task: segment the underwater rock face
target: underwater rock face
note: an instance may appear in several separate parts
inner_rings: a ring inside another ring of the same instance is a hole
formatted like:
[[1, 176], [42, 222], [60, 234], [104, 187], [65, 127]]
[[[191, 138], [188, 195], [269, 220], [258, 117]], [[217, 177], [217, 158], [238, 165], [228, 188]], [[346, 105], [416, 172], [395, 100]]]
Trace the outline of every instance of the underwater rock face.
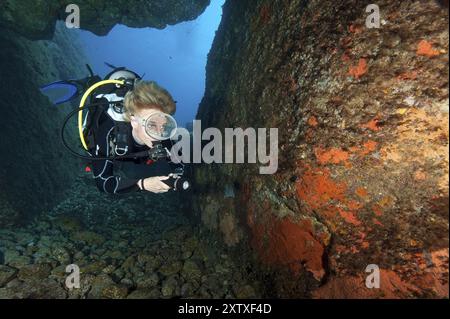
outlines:
[[[61, 79], [85, 77], [87, 72], [85, 65], [86, 59], [80, 50], [81, 46], [77, 38], [59, 23], [52, 40], [31, 41], [8, 30], [0, 28], [0, 42], [2, 46], [0, 53], [0, 79], [2, 86], [0, 93], [0, 108], [2, 112], [0, 119], [0, 147], [2, 154], [0, 173], [0, 227], [26, 222], [28, 218], [32, 217], [60, 201], [63, 191], [73, 182], [77, 172], [80, 172], [79, 161], [62, 149], [59, 132], [64, 117], [73, 109], [69, 104], [54, 106], [39, 90], [40, 86]], [[66, 135], [69, 142], [75, 143], [76, 133], [75, 126], [70, 122]]]
[[[210, 0], [148, 0], [135, 3], [127, 1], [95, 0], [81, 0], [76, 2], [80, 11], [80, 28], [88, 30], [99, 36], [106, 35], [117, 23], [136, 28], [151, 27], [162, 29], [169, 25], [173, 25], [181, 22], [195, 19], [209, 6]], [[56, 20], [65, 20], [70, 13], [66, 13], [66, 7], [74, 1], [46, 1], [24, 0], [20, 1], [12, 0], [3, 0], [0, 4], [0, 27], [8, 28], [30, 39], [52, 39]]]
[[[379, 298], [448, 297], [448, 248], [449, 244], [448, 171], [449, 108], [448, 91], [448, 11], [436, 1], [377, 1], [381, 14], [381, 28], [368, 29], [365, 24], [367, 2], [349, 0], [331, 1], [250, 1], [228, 0], [224, 7], [223, 18], [208, 59], [206, 91], [197, 115], [204, 127], [279, 128], [279, 169], [275, 175], [259, 175], [257, 164], [224, 164], [198, 165], [195, 169], [195, 219], [204, 223], [207, 229], [220, 232], [224, 242], [237, 250], [249, 245], [266, 268], [262, 271], [272, 274], [276, 296], [302, 296], [322, 298]], [[371, 264], [378, 265], [381, 277], [381, 289], [369, 289], [365, 287], [366, 267]], [[220, 185], [234, 185], [234, 197], [226, 196]]]

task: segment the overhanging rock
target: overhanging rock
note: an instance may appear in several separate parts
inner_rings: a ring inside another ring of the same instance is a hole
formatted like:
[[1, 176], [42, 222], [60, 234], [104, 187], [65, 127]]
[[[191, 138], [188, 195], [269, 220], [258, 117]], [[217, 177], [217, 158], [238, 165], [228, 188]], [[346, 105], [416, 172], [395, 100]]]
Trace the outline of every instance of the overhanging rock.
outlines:
[[[135, 28], [151, 27], [161, 29], [167, 26], [194, 19], [200, 15], [209, 4], [211, 0], [149, 0], [143, 1], [81, 0], [75, 2], [80, 10], [80, 29], [88, 30], [99, 36], [105, 35], [117, 24], [123, 24]], [[0, 5], [0, 27], [8, 28], [29, 39], [51, 39], [53, 35], [56, 21], [65, 20], [69, 13], [66, 13], [66, 7], [74, 1], [41, 0], [37, 1], [29, 0], [18, 1], [14, 0], [1, 0]]]

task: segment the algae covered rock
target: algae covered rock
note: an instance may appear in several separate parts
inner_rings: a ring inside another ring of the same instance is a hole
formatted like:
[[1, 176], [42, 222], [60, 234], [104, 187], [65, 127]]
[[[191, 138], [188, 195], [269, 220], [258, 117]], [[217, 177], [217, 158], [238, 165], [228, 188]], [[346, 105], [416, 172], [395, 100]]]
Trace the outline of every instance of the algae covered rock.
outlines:
[[123, 299], [127, 297], [128, 293], [128, 287], [127, 287], [123, 285], [110, 285], [112, 286], [105, 287], [102, 291], [102, 298], [109, 299]]
[[72, 216], [62, 215], [57, 217], [52, 222], [54, 226], [59, 228], [64, 231], [69, 232], [74, 232], [81, 231], [83, 228], [83, 223], [79, 219]]
[[128, 293], [128, 289], [121, 285], [116, 284], [112, 279], [112, 278], [107, 275], [102, 274], [96, 277], [92, 281], [91, 286], [91, 290], [89, 291], [88, 298], [95, 299], [118, 299], [125, 298]]
[[0, 265], [0, 287], [2, 287], [5, 285], [14, 278], [17, 272], [17, 270], [7, 266]]
[[98, 274], [102, 272], [102, 271], [107, 265], [104, 261], [98, 260], [97, 261], [85, 262], [84, 264], [80, 265], [80, 271], [82, 271], [84, 273], [94, 274]]
[[197, 262], [192, 260], [186, 260], [184, 263], [181, 274], [183, 275], [183, 276], [187, 281], [196, 280], [200, 279], [202, 275], [202, 271]]
[[64, 265], [70, 264], [71, 260], [71, 258], [70, 254], [67, 249], [63, 247], [58, 246], [52, 249], [52, 255], [53, 259], [57, 260], [60, 264], [66, 264]]
[[152, 288], [154, 289], [138, 289], [130, 293], [127, 297], [127, 299], [152, 299], [159, 298], [161, 294], [160, 290], [156, 288]]
[[257, 298], [256, 292], [255, 291], [253, 287], [249, 285], [245, 285], [243, 286], [239, 286], [234, 289], [234, 292], [237, 299], [246, 299]]
[[183, 266], [183, 264], [181, 261], [177, 260], [176, 261], [165, 263], [160, 267], [158, 271], [165, 276], [168, 276], [176, 274], [180, 272]]
[[31, 262], [31, 258], [27, 256], [23, 255], [21, 255], [15, 251], [7, 251], [5, 254], [5, 263], [10, 266], [17, 268], [21, 268], [22, 267], [30, 264]]
[[17, 274], [17, 278], [21, 280], [26, 281], [41, 280], [47, 278], [51, 273], [52, 267], [48, 264], [43, 264], [45, 263], [41, 264], [32, 264], [22, 267]]
[[163, 297], [172, 297], [177, 293], [178, 281], [176, 276], [171, 276], [167, 278], [162, 284], [161, 292]]
[[158, 284], [160, 280], [158, 274], [156, 273], [151, 273], [149, 274], [145, 274], [145, 275], [138, 278], [137, 278], [136, 282], [137, 286], [138, 289], [145, 288], [150, 288], [154, 287]]
[[105, 242], [105, 238], [101, 235], [97, 233], [90, 231], [82, 231], [76, 233], [72, 235], [72, 240], [83, 242], [89, 245], [101, 245]]
[[68, 297], [66, 292], [57, 281], [47, 278], [47, 279], [23, 282], [18, 281], [13, 285], [4, 288], [0, 288], [0, 299], [18, 299], [16, 298], [25, 299], [64, 299]]

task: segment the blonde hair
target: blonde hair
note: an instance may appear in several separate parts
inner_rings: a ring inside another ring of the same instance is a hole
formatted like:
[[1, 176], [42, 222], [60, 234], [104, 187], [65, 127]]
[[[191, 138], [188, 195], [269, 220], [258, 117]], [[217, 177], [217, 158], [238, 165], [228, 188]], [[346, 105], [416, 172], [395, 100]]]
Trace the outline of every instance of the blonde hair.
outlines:
[[155, 109], [171, 115], [175, 113], [176, 109], [175, 102], [169, 92], [153, 81], [146, 81], [140, 80], [135, 83], [133, 90], [126, 93], [123, 101], [125, 110], [124, 117], [127, 121], [130, 121], [130, 116], [134, 114], [139, 110], [144, 109]]

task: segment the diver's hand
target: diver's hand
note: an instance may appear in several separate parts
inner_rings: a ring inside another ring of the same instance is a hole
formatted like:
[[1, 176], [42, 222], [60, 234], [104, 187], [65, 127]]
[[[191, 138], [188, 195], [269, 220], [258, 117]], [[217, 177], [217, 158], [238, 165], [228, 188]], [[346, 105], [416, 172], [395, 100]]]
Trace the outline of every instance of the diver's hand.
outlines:
[[145, 178], [143, 183], [144, 185], [144, 189], [151, 192], [158, 193], [162, 193], [166, 192], [171, 189], [168, 185], [161, 181], [171, 178], [169, 177], [171, 176], [154, 176], [156, 177], [151, 177]]

